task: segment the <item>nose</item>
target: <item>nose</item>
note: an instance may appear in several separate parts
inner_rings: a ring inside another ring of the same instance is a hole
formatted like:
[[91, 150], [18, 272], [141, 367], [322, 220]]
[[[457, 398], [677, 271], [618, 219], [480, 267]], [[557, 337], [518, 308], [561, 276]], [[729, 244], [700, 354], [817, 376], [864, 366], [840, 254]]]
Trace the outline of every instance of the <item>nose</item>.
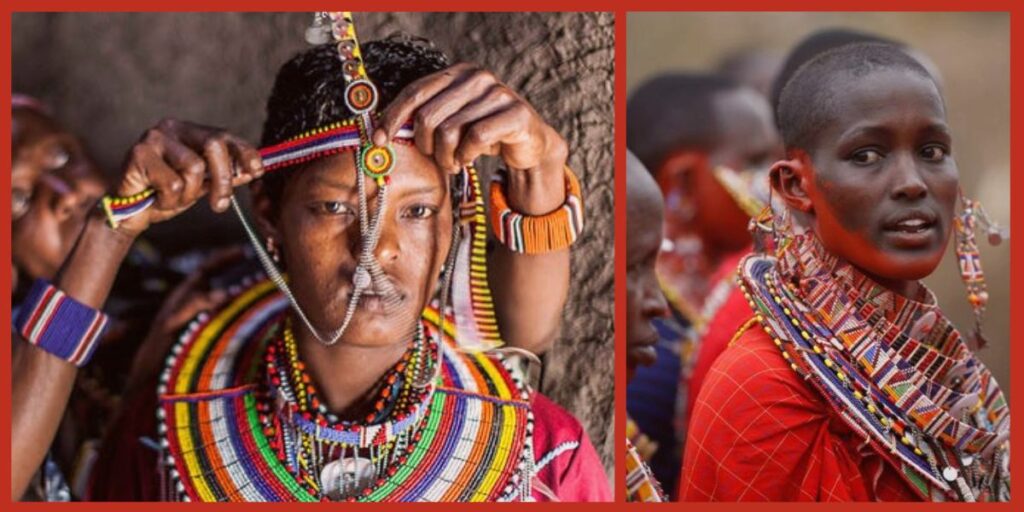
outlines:
[[926, 196], [928, 188], [914, 159], [908, 156], [903, 158], [897, 159], [893, 167], [893, 178], [891, 192], [891, 198], [898, 200], [917, 200]]
[[381, 265], [385, 266], [397, 260], [401, 249], [398, 233], [398, 227], [393, 217], [384, 212], [385, 216], [381, 221], [380, 232], [374, 252], [374, 256]]
[[656, 277], [649, 280], [646, 286], [642, 304], [642, 313], [645, 319], [650, 319], [664, 317], [668, 316], [669, 312], [667, 300]]
[[78, 210], [82, 201], [81, 194], [75, 189], [74, 184], [52, 174], [46, 174], [39, 179], [38, 187], [39, 197], [59, 221], [63, 221], [73, 216]]

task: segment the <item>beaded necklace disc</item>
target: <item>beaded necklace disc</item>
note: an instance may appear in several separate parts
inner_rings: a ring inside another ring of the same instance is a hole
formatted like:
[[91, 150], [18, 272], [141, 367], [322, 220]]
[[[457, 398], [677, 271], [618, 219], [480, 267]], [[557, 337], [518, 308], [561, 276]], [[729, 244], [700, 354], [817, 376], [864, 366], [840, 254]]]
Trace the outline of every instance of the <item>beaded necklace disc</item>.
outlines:
[[1003, 393], [984, 365], [974, 357], [953, 325], [938, 308], [929, 291], [924, 302], [912, 301], [884, 288], [847, 263], [829, 254], [811, 234], [797, 236], [776, 258], [754, 253], [740, 264], [740, 283], [758, 322], [779, 348], [792, 369], [810, 383], [850, 427], [865, 437], [873, 448], [894, 466], [924, 499], [973, 501], [1009, 499], [1009, 410]]
[[[200, 315], [190, 324], [169, 355], [159, 388], [158, 424], [161, 438], [164, 499], [192, 501], [325, 501], [315, 477], [287, 464], [288, 457], [300, 447], [284, 433], [295, 428], [288, 418], [278, 414], [268, 389], [267, 347], [281, 337], [289, 303], [270, 280], [253, 283], [213, 315]], [[424, 321], [426, 337], [443, 343], [441, 371], [400, 456], [388, 464], [380, 478], [346, 501], [506, 501], [530, 499], [533, 468], [531, 393], [514, 368], [498, 355], [456, 352], [452, 324], [446, 321], [446, 333], [439, 333], [435, 322]], [[353, 429], [364, 437], [373, 426], [394, 430], [394, 419]], [[424, 319], [438, 319], [436, 311], [424, 311]]]

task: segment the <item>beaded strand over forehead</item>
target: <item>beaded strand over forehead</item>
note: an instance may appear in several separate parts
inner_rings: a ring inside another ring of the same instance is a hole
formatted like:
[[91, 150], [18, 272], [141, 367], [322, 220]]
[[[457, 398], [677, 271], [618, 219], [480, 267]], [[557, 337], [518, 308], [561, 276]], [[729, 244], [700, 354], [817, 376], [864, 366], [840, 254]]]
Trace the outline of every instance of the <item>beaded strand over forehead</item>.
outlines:
[[356, 116], [352, 121], [339, 123], [316, 130], [261, 152], [269, 166], [280, 167], [325, 156], [346, 149], [356, 151], [355, 159], [356, 167], [365, 177], [373, 179], [377, 186], [377, 201], [374, 213], [370, 215], [364, 176], [357, 176], [361, 249], [353, 278], [353, 288], [342, 324], [333, 331], [325, 333], [316, 328], [294, 298], [283, 276], [266, 252], [255, 233], [247, 223], [236, 202], [232, 201], [262, 264], [271, 278], [289, 299], [297, 315], [320, 343], [328, 346], [336, 344], [350, 324], [362, 295], [372, 289], [383, 298], [385, 310], [394, 308], [401, 298], [373, 255], [380, 237], [382, 215], [387, 203], [387, 193], [390, 176], [395, 164], [395, 152], [391, 146], [378, 146], [372, 143], [375, 110], [378, 103], [378, 91], [366, 73], [351, 13], [347, 12], [316, 13], [313, 26], [307, 31], [307, 41], [318, 42], [329, 31], [343, 65], [343, 76], [347, 85], [343, 95], [346, 105]]

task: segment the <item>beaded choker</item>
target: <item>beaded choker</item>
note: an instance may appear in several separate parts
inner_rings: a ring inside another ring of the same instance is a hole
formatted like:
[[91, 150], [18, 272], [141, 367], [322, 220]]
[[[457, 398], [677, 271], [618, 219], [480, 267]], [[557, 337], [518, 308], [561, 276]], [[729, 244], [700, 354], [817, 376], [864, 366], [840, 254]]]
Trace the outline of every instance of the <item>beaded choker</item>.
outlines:
[[[301, 480], [309, 485], [309, 491], [335, 500], [352, 496], [384, 476], [387, 468], [400, 461], [407, 446], [415, 440], [414, 431], [419, 425], [434, 389], [430, 377], [436, 364], [437, 344], [435, 340], [426, 341], [422, 324], [410, 348], [399, 362], [380, 378], [380, 387], [372, 401], [374, 411], [368, 414], [363, 422], [341, 421], [329, 412], [318, 396], [311, 379], [298, 357], [297, 346], [288, 320], [282, 335], [268, 346], [265, 358], [267, 362], [268, 394], [276, 409], [260, 416], [265, 431], [273, 440], [275, 432], [280, 432], [282, 439], [271, 443], [280, 461], [299, 474]], [[426, 387], [417, 387], [415, 383], [427, 381]]]
[[795, 371], [811, 383], [854, 430], [863, 434], [880, 454], [889, 460], [924, 498], [968, 501], [1009, 499], [1009, 410], [1000, 388], [983, 364], [974, 357], [953, 325], [939, 309], [929, 291], [925, 302], [912, 301], [880, 286], [847, 263], [828, 253], [813, 234], [800, 234], [775, 258], [754, 254], [740, 264], [740, 284], [759, 321]]

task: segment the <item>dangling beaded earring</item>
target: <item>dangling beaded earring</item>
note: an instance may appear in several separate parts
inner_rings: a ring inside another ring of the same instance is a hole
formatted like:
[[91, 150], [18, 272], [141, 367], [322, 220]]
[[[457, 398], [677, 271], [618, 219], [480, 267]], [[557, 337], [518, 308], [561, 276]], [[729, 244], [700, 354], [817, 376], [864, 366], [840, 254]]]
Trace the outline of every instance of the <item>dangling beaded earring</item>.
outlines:
[[1008, 232], [992, 220], [977, 201], [967, 198], [961, 187], [960, 192], [961, 211], [954, 221], [956, 240], [956, 251], [962, 280], [967, 290], [967, 298], [972, 308], [975, 320], [973, 333], [975, 349], [983, 348], [988, 344], [982, 332], [982, 321], [989, 297], [981, 262], [980, 254], [975, 236], [976, 230], [980, 227], [985, 227], [990, 245], [998, 245], [1008, 238]]
[[266, 237], [266, 245], [267, 251], [271, 256], [272, 260], [276, 263], [280, 263], [280, 255], [277, 246], [274, 241], [273, 237]]
[[748, 229], [752, 236], [756, 252], [778, 255], [789, 243], [794, 235], [792, 227], [791, 215], [785, 206], [781, 206], [778, 213], [771, 207], [774, 203], [773, 199], [774, 188], [769, 188], [768, 202], [757, 215], [751, 218]]

